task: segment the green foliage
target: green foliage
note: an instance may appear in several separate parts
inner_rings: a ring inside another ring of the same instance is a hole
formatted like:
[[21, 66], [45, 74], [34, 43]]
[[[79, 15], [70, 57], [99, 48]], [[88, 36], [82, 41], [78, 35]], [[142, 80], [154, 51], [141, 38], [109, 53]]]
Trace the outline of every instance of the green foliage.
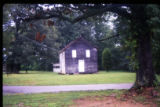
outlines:
[[152, 31], [157, 28], [159, 29], [160, 21], [160, 15], [159, 17], [160, 13], [160, 6], [158, 5], [152, 4], [150, 4], [146, 6], [146, 10], [147, 16], [148, 19], [147, 20], [148, 25], [149, 23], [150, 29]]
[[[48, 19], [30, 21], [31, 22], [23, 22], [25, 23], [19, 25], [19, 42], [15, 37], [15, 29], [13, 29], [12, 34], [13, 32], [13, 38], [15, 38], [14, 44], [13, 46], [10, 42], [7, 51], [9, 51], [13, 53], [10, 57], [7, 53], [8, 60], [6, 61], [15, 63], [16, 62], [21, 64], [21, 69], [24, 70], [30, 69], [31, 70], [51, 70], [52, 68], [52, 63], [57, 63], [58, 61], [58, 51], [63, 48], [70, 42], [79, 36], [83, 36], [93, 44], [98, 47], [98, 59], [99, 69], [102, 69], [102, 51], [106, 48], [114, 48], [114, 46], [118, 40], [119, 39], [114, 39], [107, 41], [99, 42], [98, 40], [108, 37], [113, 35], [113, 30], [109, 28], [109, 27], [105, 21], [106, 21], [106, 17], [102, 15], [102, 18], [98, 16], [96, 16], [83, 21], [82, 21], [72, 24], [66, 21], [63, 21], [59, 19], [49, 19], [53, 21], [55, 25], [47, 27], [46, 23]], [[10, 14], [12, 13], [12, 15], [8, 17], [16, 22], [16, 18], [19, 12], [19, 14], [28, 13], [29, 15], [33, 15], [29, 10], [37, 9], [37, 5], [22, 5], [16, 4], [18, 5], [8, 5], [12, 7], [12, 9], [7, 9], [6, 15]], [[37, 41], [35, 41], [35, 36], [37, 32], [40, 32], [40, 34], [46, 34], [46, 39], [41, 43], [37, 43]], [[34, 10], [41, 13], [43, 11], [36, 10]], [[4, 40], [5, 43], [8, 43], [8, 40]], [[7, 37], [7, 33], [3, 36]], [[115, 59], [118, 58], [115, 54]], [[113, 69], [119, 69], [119, 67], [115, 68]], [[16, 12], [13, 12], [14, 8]], [[15, 56], [18, 54], [20, 56]], [[13, 27], [15, 28], [16, 26]], [[7, 31], [9, 30], [8, 28]]]
[[124, 48], [132, 50], [131, 51], [131, 55], [130, 56], [126, 56], [126, 58], [130, 60], [129, 65], [129, 70], [132, 71], [136, 71], [138, 68], [138, 62], [136, 56], [136, 51], [137, 45], [136, 40], [132, 39], [128, 39], [130, 40], [125, 40], [125, 43]]
[[[58, 60], [58, 50], [60, 49], [61, 43], [57, 42], [57, 41], [61, 40], [61, 37], [58, 37], [59, 33], [55, 27], [54, 26], [50, 27], [46, 26], [43, 25], [43, 21], [39, 20], [41, 21], [37, 21], [33, 22], [32, 23], [33, 28], [28, 25], [32, 24], [30, 23], [25, 26], [28, 26], [23, 33], [19, 38], [20, 38], [20, 41], [16, 40], [9, 44], [9, 48], [7, 48], [7, 50], [8, 52], [6, 52], [8, 58], [7, 59], [7, 63], [14, 63], [21, 64], [21, 69], [24, 70], [52, 70], [52, 63], [57, 62]], [[35, 41], [35, 36], [36, 32], [41, 32], [41, 34], [43, 34], [48, 35], [42, 43], [37, 43], [39, 42]], [[9, 36], [5, 34], [2, 36], [6, 37]], [[11, 55], [8, 54], [9, 52], [13, 52], [12, 53]], [[4, 42], [7, 42], [5, 39]], [[37, 26], [38, 25], [40, 26]]]
[[112, 60], [111, 57], [111, 53], [109, 49], [110, 48], [105, 48], [102, 53], [102, 64], [105, 70], [108, 71], [111, 67]]
[[98, 50], [98, 69], [103, 69], [102, 62], [102, 53], [105, 48], [110, 48], [110, 49], [114, 47], [115, 40], [114, 39], [110, 40], [103, 41], [99, 42], [98, 40], [102, 40], [101, 39], [109, 37], [113, 35], [113, 30], [111, 29], [110, 28], [105, 22], [101, 21], [102, 22], [98, 21], [94, 21], [93, 24], [94, 24], [93, 28], [94, 28], [92, 32], [91, 36], [93, 39], [92, 38], [92, 43], [96, 44], [94, 45], [97, 46]]
[[159, 37], [160, 33], [160, 31], [158, 34], [158, 32], [154, 34], [154, 36], [152, 40], [152, 46], [153, 46], [152, 50], [153, 58], [153, 63], [154, 69], [158, 75], [159, 73], [160, 75], [160, 60], [159, 62], [160, 56], [160, 35]]
[[[9, 47], [11, 42], [15, 40], [14, 39], [13, 32], [5, 31], [3, 33], [3, 49], [4, 47], [7, 51]], [[4, 53], [5, 54], [7, 54], [6, 50]]]
[[147, 15], [148, 17], [147, 22], [150, 28], [150, 33], [151, 31], [150, 35], [152, 38], [152, 47], [153, 63], [154, 69], [158, 75], [159, 73], [160, 75], [160, 60], [159, 62], [160, 56], [160, 35], [159, 37], [160, 33], [160, 7], [159, 5], [151, 4], [149, 5], [147, 5], [146, 8]]
[[[88, 18], [80, 21], [74, 24], [72, 24], [66, 21], [62, 20], [64, 18], [58, 18], [48, 19], [54, 21], [54, 25], [49, 27], [44, 25], [44, 21], [48, 20], [47, 18], [40, 20], [42, 18], [37, 15], [41, 15], [46, 18], [48, 14], [49, 15], [61, 13], [68, 18], [74, 19], [76, 15], [77, 18], [80, 14], [84, 14], [79, 11], [79, 6], [81, 6], [86, 8], [90, 6], [85, 7], [88, 4], [84, 5], [76, 5], [77, 9], [73, 9], [71, 5], [62, 5], [62, 7], [56, 7], [56, 3], [51, 10], [44, 11], [41, 5], [35, 4], [31, 4], [27, 5], [23, 4], [6, 4], [3, 8], [3, 25], [5, 29], [3, 32], [3, 45], [7, 50], [3, 53], [7, 55], [8, 59], [7, 61], [11, 63], [21, 64], [21, 68], [24, 69], [51, 70], [52, 68], [51, 63], [58, 63], [58, 50], [62, 49], [66, 45], [77, 37], [81, 35], [88, 39], [92, 43], [98, 47], [98, 59], [99, 69], [103, 68], [102, 67], [102, 53], [105, 48], [109, 48], [111, 52], [112, 60], [110, 64], [118, 66], [113, 66], [109, 69], [125, 69], [129, 67], [132, 72], [138, 69], [138, 64], [135, 49], [138, 48], [135, 44], [137, 43], [136, 38], [140, 36], [145, 36], [142, 34], [147, 34], [153, 36], [153, 57], [154, 67], [157, 73], [159, 70], [159, 43], [159, 39], [157, 39], [160, 31], [159, 29], [160, 21], [159, 19], [160, 9], [159, 5], [152, 4], [144, 5], [136, 5], [138, 6], [130, 5], [126, 5], [127, 8], [123, 8], [124, 11], [133, 17], [132, 19], [126, 17], [117, 12], [118, 17], [115, 23], [115, 29], [110, 29], [106, 23], [108, 17], [114, 14], [110, 12], [106, 12], [103, 14], [98, 14]], [[35, 36], [36, 32], [40, 32], [42, 34], [47, 34], [46, 39], [41, 43], [37, 44], [35, 40]], [[100, 42], [97, 40], [112, 36], [116, 32], [120, 34], [120, 38]], [[18, 33], [19, 37], [17, 40], [16, 34], [16, 30], [17, 26], [11, 26], [11, 21], [17, 22], [20, 21]], [[126, 54], [122, 52], [118, 47], [116, 51], [114, 47], [116, 43], [120, 43], [122, 48], [127, 47], [123, 50]], [[92, 5], [96, 8], [92, 11], [93, 13], [100, 9], [99, 6], [106, 7], [101, 5]], [[22, 19], [31, 17], [31, 20], [26, 22], [17, 18], [18, 16]], [[67, 8], [69, 6], [71, 12], [66, 14], [64, 8]], [[130, 63], [125, 58], [127, 55]], [[120, 12], [123, 6], [118, 8]], [[12, 52], [13, 54], [9, 56], [9, 52]], [[31, 29], [30, 24], [34, 24]], [[81, 8], [84, 13], [86, 11]], [[87, 11], [89, 13], [91, 11]], [[123, 66], [127, 66], [126, 68]]]
[[126, 57], [128, 54], [128, 52], [124, 52], [126, 51], [122, 50], [122, 46], [118, 46], [114, 48], [111, 48], [111, 55], [112, 53], [111, 58], [112, 59], [111, 64], [112, 65], [111, 68], [113, 70], [124, 70], [128, 71], [129, 69], [128, 65], [129, 67], [129, 61]]
[[131, 71], [135, 72], [138, 68], [137, 51], [136, 53], [137, 47], [137, 42], [136, 37], [138, 36], [136, 24], [132, 25], [134, 24], [131, 24], [131, 21], [126, 19], [122, 17], [118, 17], [116, 21], [115, 20], [116, 30], [120, 33], [121, 37], [121, 41], [120, 41], [122, 46], [122, 50], [124, 53], [124, 51], [126, 52], [126, 56], [125, 57], [128, 61], [128, 70]]

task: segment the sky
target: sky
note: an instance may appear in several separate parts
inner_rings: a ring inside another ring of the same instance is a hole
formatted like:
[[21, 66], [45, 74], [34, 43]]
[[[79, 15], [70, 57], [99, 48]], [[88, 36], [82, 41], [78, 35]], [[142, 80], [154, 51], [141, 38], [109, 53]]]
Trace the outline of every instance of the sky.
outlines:
[[109, 25], [111, 29], [114, 29], [114, 26], [113, 21], [117, 19], [118, 18], [112, 15], [111, 17], [110, 15], [109, 22], [108, 20], [107, 25]]

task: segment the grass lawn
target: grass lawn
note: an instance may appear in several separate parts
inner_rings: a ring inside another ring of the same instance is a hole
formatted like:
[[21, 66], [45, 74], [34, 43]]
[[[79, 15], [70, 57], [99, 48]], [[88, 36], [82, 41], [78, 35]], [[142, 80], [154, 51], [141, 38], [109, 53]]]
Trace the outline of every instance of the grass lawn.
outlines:
[[51, 93], [35, 94], [21, 94], [11, 95], [7, 95], [3, 96], [3, 106], [6, 107], [67, 107], [69, 105], [73, 104], [73, 100], [75, 99], [82, 98], [86, 96], [92, 96], [90, 97], [99, 96], [107, 96], [113, 93], [118, 97], [119, 96], [125, 91], [123, 90], [109, 90], [107, 91], [99, 91], [77, 92], [69, 92], [55, 93]]
[[[149, 92], [150, 94], [149, 88], [145, 91], [144, 89], [143, 93], [139, 95], [136, 95], [135, 93], [128, 95], [128, 98], [125, 94], [129, 92], [126, 90], [116, 90], [98, 91], [94, 91], [76, 92], [68, 92], [54, 93], [50, 93], [32, 94], [22, 94], [8, 95], [4, 95], [3, 98], [3, 107], [71, 107], [76, 107], [75, 105], [77, 100], [82, 102], [81, 103], [81, 104], [85, 104], [85, 106], [79, 106], [81, 107], [85, 107], [89, 106], [86, 103], [86, 102], [95, 104], [104, 104], [106, 105], [102, 107], [107, 107], [108, 104], [112, 104], [113, 107], [114, 105], [115, 107], [115, 103], [120, 102], [121, 105], [116, 106], [117, 107], [124, 107], [122, 106], [129, 107], [131, 103], [132, 107], [134, 106], [132, 105], [136, 105], [133, 107], [159, 107], [160, 105], [160, 87], [156, 87], [154, 90], [159, 93], [157, 97], [150, 96]], [[146, 106], [146, 104], [150, 104], [151, 103], [155, 105], [156, 106], [150, 105], [151, 106]], [[135, 104], [139, 103], [143, 105], [144, 106], [139, 106]], [[100, 107], [102, 106], [98, 106], [94, 105], [89, 107]], [[115, 102], [113, 98], [117, 98]], [[105, 100], [103, 99], [107, 97], [108, 99]], [[128, 104], [128, 106], [123, 105], [124, 104]], [[149, 95], [149, 97], [147, 97], [148, 95]], [[147, 94], [142, 94], [145, 93]]]
[[114, 71], [106, 72], [102, 71], [95, 74], [88, 74], [70, 75], [60, 75], [56, 73], [50, 72], [31, 71], [29, 71], [26, 75], [24, 71], [21, 71], [21, 74], [9, 74], [7, 77], [7, 74], [3, 74], [3, 85], [66, 85], [83, 84], [97, 84], [122, 83], [133, 83], [135, 80], [135, 73], [127, 72], [118, 71]]

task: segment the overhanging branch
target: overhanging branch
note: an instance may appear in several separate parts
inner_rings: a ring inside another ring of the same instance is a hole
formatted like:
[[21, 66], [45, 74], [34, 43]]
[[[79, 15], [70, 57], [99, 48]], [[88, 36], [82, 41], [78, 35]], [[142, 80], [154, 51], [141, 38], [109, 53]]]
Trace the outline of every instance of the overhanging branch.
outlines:
[[24, 36], [20, 38], [25, 39], [29, 41], [30, 42], [34, 43], [36, 45], [46, 48], [50, 49], [54, 51], [55, 51], [57, 50], [51, 47], [45, 46], [44, 45], [44, 44], [38, 42], [29, 38], [25, 36]]
[[[55, 10], [54, 12], [52, 11], [51, 11], [47, 13], [42, 13], [41, 15], [37, 16], [36, 15], [31, 17], [24, 18], [24, 19], [22, 18], [21, 20], [25, 21], [23, 22], [28, 22], [34, 20], [47, 19], [55, 17], [55, 18], [59, 18], [63, 20], [65, 20], [72, 23], [75, 23], [81, 20], [86, 19], [93, 16], [98, 15], [100, 15], [106, 12], [110, 12], [117, 13], [117, 14], [126, 18], [131, 18], [131, 14], [127, 12], [127, 10], [123, 8], [120, 7], [124, 6], [128, 6], [127, 5], [117, 4], [109, 4], [111, 5], [102, 6], [102, 8], [97, 8], [96, 5], [94, 9], [94, 6], [91, 8], [88, 7], [88, 8], [84, 5], [80, 5], [79, 9], [82, 10], [87, 10], [80, 16], [78, 16], [74, 18], [73, 19], [64, 15], [59, 13], [58, 11], [57, 14]], [[62, 10], [61, 13], [63, 12]]]
[[108, 11], [109, 12], [117, 13], [119, 15], [129, 19], [131, 18], [131, 14], [126, 11], [126, 10], [120, 7], [125, 5], [109, 5], [100, 9], [95, 9], [97, 8], [90, 9], [90, 10], [85, 12], [83, 15], [79, 16], [73, 20], [73, 23], [75, 23], [79, 21], [93, 16], [102, 14]]
[[73, 22], [71, 18], [66, 17], [62, 15], [54, 14], [52, 14], [48, 16], [42, 15], [41, 15], [38, 17], [34, 16], [36, 17], [31, 17], [23, 19], [21, 19], [25, 22], [29, 22], [34, 20], [47, 19], [53, 18], [53, 17], [62, 19], [72, 23]]
[[102, 41], [111, 39], [117, 37], [119, 37], [119, 34], [114, 35], [109, 37], [107, 37], [103, 39], [97, 40], [98, 41]]

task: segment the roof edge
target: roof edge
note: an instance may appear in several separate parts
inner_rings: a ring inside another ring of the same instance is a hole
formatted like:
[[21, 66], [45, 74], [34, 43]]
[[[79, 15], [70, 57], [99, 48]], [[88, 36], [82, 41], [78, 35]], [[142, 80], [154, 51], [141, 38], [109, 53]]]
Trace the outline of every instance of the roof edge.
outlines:
[[73, 44], [77, 42], [77, 41], [81, 39], [87, 43], [89, 45], [97, 49], [97, 47], [93, 45], [87, 40], [81, 36], [76, 39], [72, 41], [62, 49], [59, 51], [59, 54], [66, 50], [68, 48]]

